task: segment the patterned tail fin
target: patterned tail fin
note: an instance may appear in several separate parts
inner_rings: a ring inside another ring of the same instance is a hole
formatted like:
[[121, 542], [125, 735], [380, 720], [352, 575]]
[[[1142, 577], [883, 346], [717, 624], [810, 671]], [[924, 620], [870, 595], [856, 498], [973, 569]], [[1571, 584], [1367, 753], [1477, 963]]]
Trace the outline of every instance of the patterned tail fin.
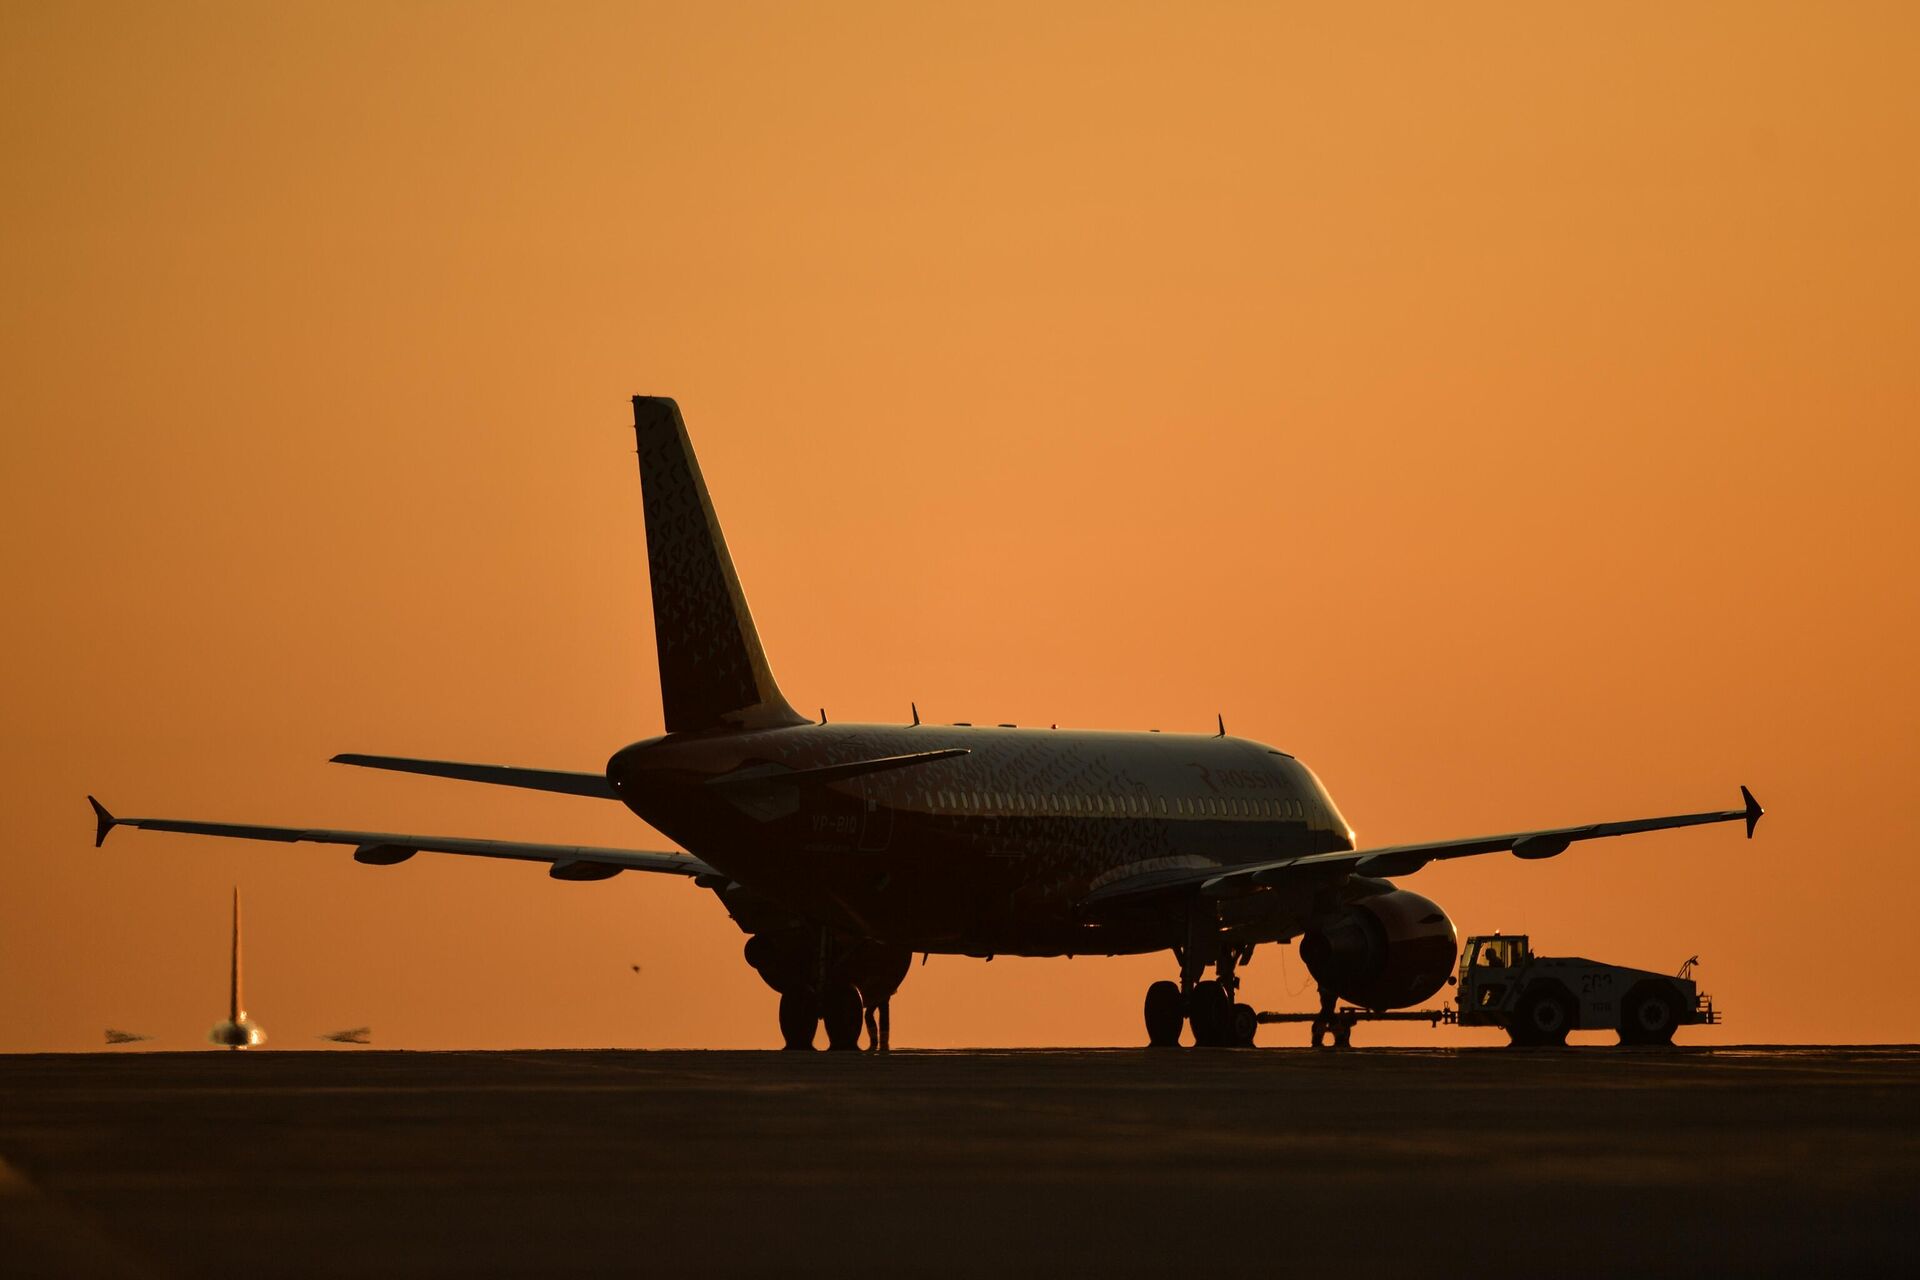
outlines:
[[665, 729], [671, 734], [728, 727], [757, 728], [806, 723], [784, 699], [770, 670], [676, 402], [669, 398], [633, 397]]

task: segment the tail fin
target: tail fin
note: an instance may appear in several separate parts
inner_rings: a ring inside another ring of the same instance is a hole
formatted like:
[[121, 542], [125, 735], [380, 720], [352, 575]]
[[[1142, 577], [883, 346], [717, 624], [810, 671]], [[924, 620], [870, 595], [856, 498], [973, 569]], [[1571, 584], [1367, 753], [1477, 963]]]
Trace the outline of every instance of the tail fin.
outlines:
[[241, 962], [241, 932], [240, 897], [236, 886], [233, 892], [233, 922], [229, 1021], [238, 1025], [243, 1015], [241, 984], [242, 969]]
[[770, 670], [676, 402], [669, 398], [633, 397], [665, 728], [672, 734], [730, 726], [758, 728], [805, 723], [783, 697]]

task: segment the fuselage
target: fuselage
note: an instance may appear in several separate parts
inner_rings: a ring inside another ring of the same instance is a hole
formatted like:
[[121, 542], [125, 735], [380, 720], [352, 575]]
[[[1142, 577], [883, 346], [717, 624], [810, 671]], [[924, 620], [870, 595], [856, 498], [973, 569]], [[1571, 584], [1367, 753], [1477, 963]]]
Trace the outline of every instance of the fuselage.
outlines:
[[[752, 892], [816, 919], [915, 950], [975, 954], [1120, 954], [1176, 946], [1180, 920], [1075, 910], [1089, 894], [1115, 881], [1353, 848], [1353, 834], [1318, 779], [1292, 756], [1257, 742], [1235, 737], [942, 725], [805, 724], [761, 730], [672, 735], [632, 744], [611, 758], [607, 777], [634, 813]], [[947, 749], [968, 754], [825, 784], [780, 785], [780, 772]], [[1260, 919], [1243, 922], [1264, 941], [1297, 934], [1313, 904], [1272, 895], [1255, 901]], [[766, 785], [710, 785], [740, 775], [768, 777]]]

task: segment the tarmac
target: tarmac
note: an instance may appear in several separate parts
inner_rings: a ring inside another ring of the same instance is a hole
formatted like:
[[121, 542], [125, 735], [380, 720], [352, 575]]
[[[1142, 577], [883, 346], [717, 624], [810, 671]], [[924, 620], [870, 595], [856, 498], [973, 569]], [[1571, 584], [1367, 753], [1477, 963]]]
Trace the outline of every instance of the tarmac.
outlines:
[[1262, 1274], [1389, 1266], [1440, 1275], [1853, 1271], [1903, 1269], [1920, 1241], [1920, 1048], [1747, 1048], [1660, 1050], [1127, 1050], [809, 1054], [635, 1051], [116, 1053], [0, 1057], [0, 1270], [8, 1276], [67, 1275], [644, 1273], [649, 1274]]

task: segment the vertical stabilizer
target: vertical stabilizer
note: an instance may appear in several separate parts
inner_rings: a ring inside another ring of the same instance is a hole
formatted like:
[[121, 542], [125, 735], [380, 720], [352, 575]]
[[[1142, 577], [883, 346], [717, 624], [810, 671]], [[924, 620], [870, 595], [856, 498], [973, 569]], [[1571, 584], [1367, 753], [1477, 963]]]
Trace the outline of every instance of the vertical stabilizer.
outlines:
[[248, 1017], [244, 1007], [242, 980], [243, 974], [241, 906], [237, 885], [233, 891], [229, 1009], [227, 1018], [213, 1027], [207, 1035], [211, 1043], [230, 1049], [244, 1049], [264, 1043], [267, 1035]]
[[243, 1016], [241, 985], [242, 980], [240, 896], [236, 885], [233, 892], [233, 913], [230, 1000], [229, 1021], [239, 1025]]
[[669, 398], [635, 396], [633, 400], [665, 727], [670, 734], [726, 727], [756, 728], [805, 723], [783, 697], [770, 670], [676, 402]]

